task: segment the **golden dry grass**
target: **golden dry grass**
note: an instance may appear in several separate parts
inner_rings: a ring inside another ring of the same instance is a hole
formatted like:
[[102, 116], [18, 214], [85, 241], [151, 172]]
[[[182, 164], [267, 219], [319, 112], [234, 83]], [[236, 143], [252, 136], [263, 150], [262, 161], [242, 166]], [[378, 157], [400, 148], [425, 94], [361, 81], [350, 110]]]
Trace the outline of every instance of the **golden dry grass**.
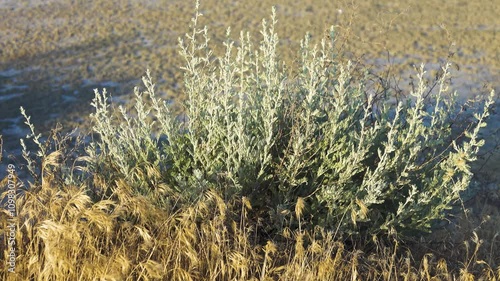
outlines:
[[[461, 261], [440, 258], [428, 253], [418, 260], [395, 240], [382, 241], [374, 238], [371, 250], [349, 246], [335, 239], [334, 234], [318, 228], [313, 231], [293, 230], [287, 228], [274, 239], [257, 238], [259, 223], [249, 216], [252, 206], [246, 198], [227, 203], [215, 192], [209, 191], [195, 204], [169, 210], [155, 206], [154, 199], [136, 195], [124, 180], [95, 180], [91, 189], [86, 185], [74, 186], [59, 182], [57, 173], [46, 173], [43, 183], [31, 186], [17, 201], [18, 209], [16, 242], [17, 254], [15, 273], [9, 273], [2, 265], [0, 276], [1, 280], [429, 280], [499, 280], [500, 270], [489, 267], [487, 263], [481, 259], [479, 251], [480, 242], [478, 237], [466, 242], [467, 256]], [[303, 205], [300, 198], [294, 215], [300, 222]], [[8, 253], [2, 242], [2, 259]], [[106, 194], [97, 190], [109, 190], [113, 192]], [[6, 228], [2, 228], [1, 234], [4, 238]], [[7, 217], [7, 213], [1, 213], [3, 219]]]

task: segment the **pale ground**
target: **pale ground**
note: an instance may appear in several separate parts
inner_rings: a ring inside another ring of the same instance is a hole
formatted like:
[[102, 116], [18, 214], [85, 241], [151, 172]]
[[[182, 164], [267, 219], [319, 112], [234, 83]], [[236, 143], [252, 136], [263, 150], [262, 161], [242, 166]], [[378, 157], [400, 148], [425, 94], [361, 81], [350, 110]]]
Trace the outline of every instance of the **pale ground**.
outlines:
[[[159, 90], [169, 97], [179, 97], [178, 85], [182, 81], [179, 66], [183, 63], [178, 56], [177, 39], [185, 33], [193, 12], [193, 2], [177, 0], [81, 1], [57, 0], [45, 1], [39, 0], [23, 1], [7, 0], [0, 3], [0, 55], [1, 119], [18, 117], [18, 107], [22, 104], [39, 124], [57, 117], [65, 122], [78, 121], [88, 110], [93, 88], [107, 86], [116, 95], [129, 94], [147, 68], [151, 69], [159, 85]], [[475, 1], [448, 1], [441, 3], [429, 0], [393, 1], [362, 1], [354, 4], [348, 1], [259, 1], [256, 5], [246, 1], [202, 1], [203, 24], [207, 24], [215, 43], [224, 39], [225, 28], [231, 25], [235, 39], [242, 29], [249, 30], [258, 41], [261, 18], [269, 16], [272, 4], [277, 5], [278, 23], [277, 30], [281, 38], [283, 57], [289, 61], [296, 55], [299, 41], [309, 30], [314, 40], [319, 40], [330, 25], [338, 25], [337, 31], [348, 39], [339, 38], [339, 46], [346, 45], [345, 50], [354, 58], [364, 56], [366, 62], [373, 62], [377, 67], [392, 65], [406, 78], [413, 69], [411, 65], [423, 62], [429, 65], [440, 63], [451, 52], [455, 53], [454, 60], [460, 68], [458, 86], [464, 92], [485, 88], [498, 87], [500, 58], [500, 45], [497, 40], [500, 29], [500, 6], [489, 0]]]

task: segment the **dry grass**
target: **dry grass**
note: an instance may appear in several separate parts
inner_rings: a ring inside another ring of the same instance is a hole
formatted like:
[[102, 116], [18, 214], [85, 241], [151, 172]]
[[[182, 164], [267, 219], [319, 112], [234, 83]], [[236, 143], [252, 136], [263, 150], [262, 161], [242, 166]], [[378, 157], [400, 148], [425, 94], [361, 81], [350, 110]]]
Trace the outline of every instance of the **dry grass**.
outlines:
[[[79, 186], [70, 185], [60, 182], [61, 174], [56, 172], [46, 172], [38, 184], [34, 184], [17, 200], [18, 208], [16, 243], [18, 251], [15, 273], [9, 273], [2, 265], [0, 276], [1, 280], [430, 280], [500, 280], [500, 270], [490, 267], [480, 256], [481, 241], [477, 236], [465, 241], [465, 258], [462, 263], [428, 254], [417, 260], [396, 240], [382, 241], [374, 238], [371, 249], [360, 249], [336, 240], [333, 233], [318, 228], [312, 231], [285, 228], [281, 234], [271, 239], [258, 238], [260, 222], [251, 217], [252, 207], [249, 201], [244, 198], [226, 203], [215, 191], [208, 191], [203, 194], [203, 199], [194, 204], [167, 210], [157, 207], [151, 199], [135, 194], [123, 179], [110, 182], [95, 176], [93, 181]], [[304, 203], [300, 198], [294, 215], [300, 222]], [[8, 251], [2, 242], [2, 260]], [[102, 190], [113, 190], [106, 196]], [[1, 213], [2, 220], [7, 217], [7, 213]], [[5, 237], [5, 227], [0, 234]], [[51, 165], [63, 165], [54, 161]]]

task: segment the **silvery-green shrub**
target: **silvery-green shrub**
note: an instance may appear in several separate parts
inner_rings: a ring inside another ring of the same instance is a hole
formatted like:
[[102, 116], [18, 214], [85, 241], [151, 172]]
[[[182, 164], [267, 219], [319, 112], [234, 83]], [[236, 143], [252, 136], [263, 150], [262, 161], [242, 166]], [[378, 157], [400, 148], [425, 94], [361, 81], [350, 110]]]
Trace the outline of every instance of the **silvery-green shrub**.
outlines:
[[[484, 142], [479, 136], [479, 129], [484, 127], [493, 95], [484, 103], [484, 110], [474, 114], [475, 121], [466, 126], [456, 126], [460, 110], [455, 100], [456, 95], [448, 91], [449, 65], [444, 66], [436, 89], [430, 93], [425, 81], [423, 65], [418, 78], [419, 84], [406, 98], [394, 104], [373, 95], [363, 76], [355, 75], [352, 63], [344, 63], [335, 56], [333, 35], [313, 46], [307, 37], [302, 41], [298, 69], [287, 70], [277, 51], [278, 37], [274, 30], [276, 20], [274, 9], [270, 23], [263, 20], [260, 45], [253, 46], [249, 33], [241, 33], [238, 42], [228, 39], [224, 42], [225, 54], [217, 58], [211, 50], [206, 28], [199, 28], [198, 20], [201, 15], [197, 12], [192, 21], [191, 31], [183, 39], [179, 39], [180, 53], [185, 60], [184, 77], [185, 112], [180, 116], [174, 115], [170, 104], [158, 98], [149, 71], [143, 79], [145, 90], [136, 89], [135, 109], [129, 112], [122, 107], [112, 111], [107, 91], [95, 92], [94, 130], [100, 137], [87, 148], [92, 169], [113, 178], [124, 178], [139, 191], [147, 193], [161, 186], [189, 201], [196, 200], [206, 189], [217, 189], [228, 200], [244, 196], [251, 198], [253, 207], [274, 220], [286, 210], [291, 210], [299, 197], [306, 198], [311, 221], [346, 233], [428, 230], [434, 220], [443, 218], [444, 213], [469, 185], [472, 175], [469, 163], [473, 161]], [[459, 134], [452, 128], [462, 128]]]

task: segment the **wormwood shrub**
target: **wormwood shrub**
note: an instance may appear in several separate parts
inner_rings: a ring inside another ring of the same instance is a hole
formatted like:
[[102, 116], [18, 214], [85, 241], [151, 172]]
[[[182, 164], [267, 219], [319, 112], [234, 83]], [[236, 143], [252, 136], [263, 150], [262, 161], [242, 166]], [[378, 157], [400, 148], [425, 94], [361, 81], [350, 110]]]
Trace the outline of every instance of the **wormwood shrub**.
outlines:
[[[404, 258], [397, 255], [398, 245], [387, 247], [374, 238], [374, 247], [369, 257], [359, 250], [351, 251], [329, 231], [319, 228], [312, 230], [284, 229], [281, 241], [270, 240], [258, 244], [253, 227], [258, 226], [249, 220], [249, 213], [253, 207], [247, 198], [236, 199], [237, 206], [227, 203], [214, 191], [203, 192], [195, 203], [182, 205], [174, 212], [151, 204], [150, 198], [135, 194], [130, 178], [120, 178], [111, 183], [107, 175], [96, 173], [92, 182], [85, 180], [89, 174], [76, 172], [86, 168], [78, 165], [86, 157], [77, 157], [79, 142], [71, 143], [71, 134], [63, 135], [55, 129], [46, 140], [36, 133], [29, 117], [25, 116], [31, 132], [28, 136], [38, 148], [34, 156], [23, 147], [23, 152], [34, 179], [16, 198], [16, 269], [11, 273], [6, 266], [0, 267], [0, 280], [81, 280], [107, 279], [118, 280], [358, 280], [423, 280], [446, 279], [474, 280], [475, 276], [481, 280], [498, 280], [500, 273], [476, 258], [481, 241], [476, 235], [472, 240], [475, 247], [469, 256], [469, 241], [464, 241], [467, 253], [462, 266], [449, 270], [445, 260], [435, 260], [431, 254], [424, 256], [420, 266], [412, 264], [414, 259], [408, 252]], [[304, 199], [298, 199], [294, 215], [301, 222]], [[0, 245], [7, 245], [6, 239], [10, 228], [4, 227], [0, 229]], [[97, 193], [112, 186], [112, 198], [99, 198]], [[6, 246], [0, 246], [0, 259], [5, 260], [9, 252]], [[0, 212], [0, 221], [8, 221], [9, 212]], [[20, 178], [14, 173], [14, 181], [19, 182]], [[7, 176], [0, 183], [6, 183]], [[7, 190], [0, 197], [5, 198]]]
[[[38, 148], [34, 156], [23, 148], [23, 153], [35, 180], [16, 197], [16, 267], [14, 272], [9, 272], [7, 266], [0, 267], [0, 280], [92, 280], [96, 279], [129, 280], [359, 280], [456, 280], [473, 280], [476, 276], [481, 280], [498, 280], [500, 273], [476, 258], [481, 240], [476, 236], [471, 239], [474, 247], [469, 255], [469, 241], [465, 241], [466, 257], [460, 267], [448, 269], [447, 261], [434, 259], [431, 254], [424, 256], [420, 266], [414, 264], [410, 253], [403, 257], [397, 255], [398, 245], [387, 247], [374, 238], [375, 248], [367, 256], [359, 250], [351, 251], [329, 231], [319, 228], [312, 230], [284, 229], [281, 241], [270, 240], [258, 244], [249, 214], [253, 207], [247, 198], [236, 199], [237, 206], [227, 203], [214, 191], [203, 192], [197, 202], [181, 206], [174, 212], [151, 204], [151, 200], [136, 194], [126, 178], [116, 179], [111, 185], [106, 175], [96, 174], [97, 178], [91, 182], [84, 180], [88, 175], [75, 172], [86, 168], [78, 165], [84, 157], [72, 158], [79, 153], [74, 150], [80, 143], [69, 142], [71, 134], [63, 135], [55, 129], [46, 140], [36, 133], [27, 116], [26, 124], [32, 129], [27, 138], [32, 140]], [[96, 193], [110, 186], [113, 190], [113, 198], [95, 198]], [[0, 229], [0, 245], [7, 245], [6, 240], [10, 228], [4, 227]], [[298, 199], [294, 215], [300, 220], [304, 205], [303, 199]], [[9, 252], [6, 246], [0, 246], [0, 260], [5, 260]], [[11, 220], [9, 212], [0, 212], [0, 221]], [[21, 178], [14, 174], [14, 181], [19, 182]], [[7, 190], [0, 195], [5, 198]], [[6, 183], [7, 176], [0, 183]]]
[[199, 28], [198, 21], [201, 15], [197, 8], [190, 31], [183, 39], [179, 39], [180, 52], [186, 63], [184, 67], [185, 113], [175, 117], [169, 104], [157, 97], [149, 71], [143, 79], [145, 90], [135, 89], [135, 108], [129, 111], [110, 106], [107, 91], [95, 92], [93, 121], [95, 133], [100, 136], [87, 147], [91, 170], [110, 182], [122, 178], [139, 193], [152, 197], [165, 206], [174, 198], [183, 202], [195, 201], [203, 191], [210, 189], [218, 190], [226, 200], [242, 196], [250, 198], [255, 213], [270, 218], [269, 225], [281, 225], [292, 220], [291, 211], [297, 202], [306, 203], [308, 220], [345, 233], [372, 233], [396, 231], [428, 230], [434, 220], [443, 218], [444, 213], [468, 186], [472, 176], [469, 163], [474, 160], [484, 141], [479, 136], [493, 102], [493, 92], [484, 104], [482, 112], [474, 114], [474, 121], [464, 126], [460, 122], [461, 110], [456, 101], [456, 93], [448, 93], [449, 65], [444, 66], [436, 89], [427, 88], [422, 65], [418, 77], [418, 86], [404, 99], [395, 104], [372, 94], [365, 77], [354, 75], [353, 63], [340, 61], [334, 53], [335, 33], [313, 46], [307, 37], [302, 41], [298, 69], [288, 70], [277, 53], [278, 37], [274, 30], [276, 20], [274, 8], [270, 24], [263, 20], [260, 45], [253, 46], [249, 33], [242, 33], [236, 42], [231, 40], [228, 28], [224, 56], [216, 57], [210, 48], [207, 28]]

